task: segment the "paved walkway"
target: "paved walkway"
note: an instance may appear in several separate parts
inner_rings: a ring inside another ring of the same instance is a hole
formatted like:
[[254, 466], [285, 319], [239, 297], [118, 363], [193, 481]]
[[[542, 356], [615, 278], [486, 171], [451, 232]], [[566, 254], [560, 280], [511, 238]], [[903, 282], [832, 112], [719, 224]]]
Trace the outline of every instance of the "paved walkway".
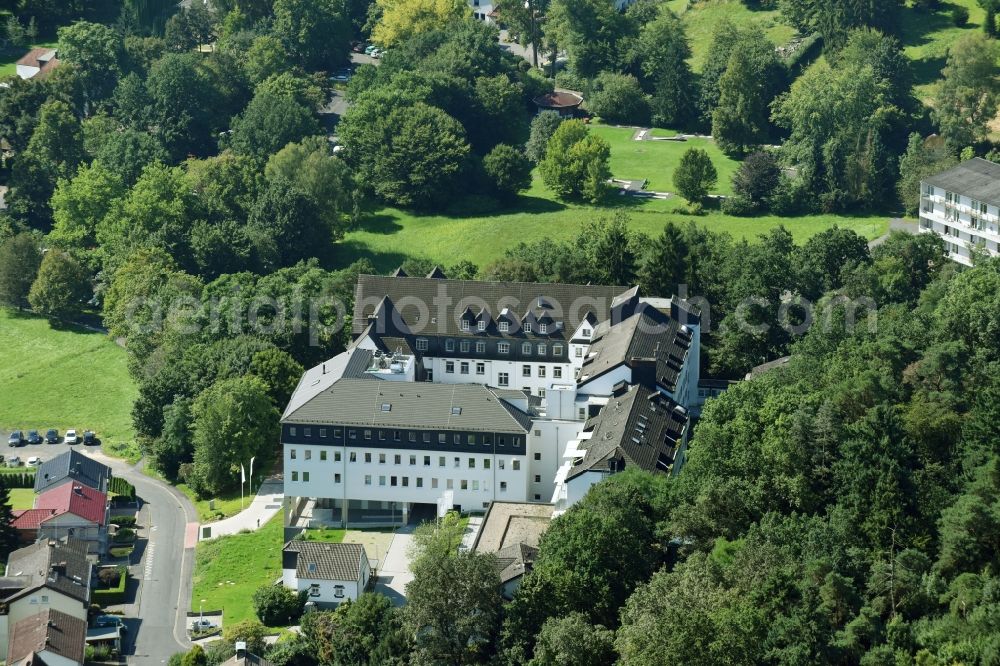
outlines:
[[[235, 534], [245, 530], [256, 530], [259, 526], [263, 525], [281, 510], [284, 498], [283, 491], [283, 481], [276, 479], [268, 479], [261, 486], [249, 507], [232, 517], [213, 523], [203, 524], [199, 532], [199, 536], [201, 540], [213, 539], [220, 536]], [[210, 534], [206, 537], [205, 532], [210, 528]]]
[[471, 516], [464, 532], [462, 542], [460, 545], [460, 550], [467, 551], [471, 549], [475, 541], [483, 522], [483, 516]]
[[903, 231], [912, 234], [918, 233], [918, 228], [915, 223], [899, 218], [892, 218], [889, 223], [889, 229], [887, 233], [870, 241], [868, 245], [870, 249], [876, 247], [885, 242], [893, 231]]
[[380, 568], [376, 587], [376, 591], [389, 597], [393, 605], [400, 606], [405, 605], [405, 586], [414, 578], [409, 569], [410, 557], [409, 551], [413, 538], [414, 525], [407, 525], [398, 529], [393, 537]]

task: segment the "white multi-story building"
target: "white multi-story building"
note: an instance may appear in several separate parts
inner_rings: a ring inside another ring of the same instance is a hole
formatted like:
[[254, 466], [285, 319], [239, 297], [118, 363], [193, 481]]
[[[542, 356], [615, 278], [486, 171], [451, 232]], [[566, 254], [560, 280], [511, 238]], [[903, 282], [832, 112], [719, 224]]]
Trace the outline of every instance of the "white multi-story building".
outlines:
[[1000, 256], [1000, 165], [981, 158], [973, 158], [945, 171], [924, 179], [921, 183], [919, 226], [921, 232], [937, 234], [944, 239], [949, 257], [958, 263], [971, 266], [975, 247], [991, 256]]
[[[347, 351], [305, 372], [282, 418], [287, 525], [399, 523], [421, 508], [428, 514], [441, 505], [479, 512], [493, 501], [547, 502], [553, 499], [558, 479], [566, 480], [567, 450], [586, 449], [580, 433], [629, 385], [641, 385], [663, 404], [676, 405], [686, 427], [687, 409], [698, 404], [699, 315], [680, 299], [640, 299], [637, 288], [449, 280], [437, 269], [425, 278], [412, 278], [398, 271], [392, 276], [359, 276], [353, 313], [354, 341]], [[614, 470], [629, 463], [657, 471], [666, 456], [672, 466], [679, 444], [660, 441], [654, 457], [629, 455]]]

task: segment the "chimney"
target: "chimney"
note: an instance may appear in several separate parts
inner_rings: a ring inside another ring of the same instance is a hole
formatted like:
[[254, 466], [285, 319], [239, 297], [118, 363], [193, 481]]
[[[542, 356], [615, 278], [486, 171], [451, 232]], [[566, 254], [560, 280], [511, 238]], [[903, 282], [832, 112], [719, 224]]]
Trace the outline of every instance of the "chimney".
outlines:
[[237, 660], [245, 660], [247, 653], [247, 646], [245, 641], [238, 641], [235, 643], [236, 657]]

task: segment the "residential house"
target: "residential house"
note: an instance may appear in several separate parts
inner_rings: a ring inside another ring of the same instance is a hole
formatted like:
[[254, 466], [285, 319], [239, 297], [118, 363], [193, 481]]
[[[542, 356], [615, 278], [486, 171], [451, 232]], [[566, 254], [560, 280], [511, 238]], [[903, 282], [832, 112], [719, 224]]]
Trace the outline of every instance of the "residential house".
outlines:
[[49, 608], [17, 622], [12, 629], [6, 658], [8, 666], [74, 666], [83, 664], [85, 655], [85, 643], [87, 624], [85, 620], [63, 613], [55, 609]]
[[955, 167], [925, 178], [921, 182], [919, 220], [919, 231], [925, 233], [934, 233], [943, 238], [950, 259], [971, 267], [974, 253], [977, 249], [992, 257], [1000, 256], [1000, 165], [978, 157], [963, 162]]
[[298, 592], [308, 592], [307, 600], [320, 607], [334, 607], [348, 600], [356, 600], [365, 590], [371, 578], [372, 570], [363, 545], [353, 543], [330, 543], [299, 540], [293, 540], [286, 543], [283, 549], [282, 580], [283, 585]]
[[102, 492], [107, 492], [111, 476], [111, 469], [107, 466], [80, 452], [74, 449], [42, 463], [38, 468], [36, 473], [34, 489], [37, 494], [63, 484], [72, 482], [89, 487]]
[[541, 537], [548, 528], [553, 515], [553, 505], [547, 504], [508, 502], [493, 502], [487, 511], [472, 547], [473, 552], [494, 554], [497, 559], [501, 582], [501, 592], [504, 599], [511, 600], [526, 573], [530, 570], [537, 556]]
[[72, 538], [64, 542], [50, 541], [41, 541], [13, 552], [9, 557], [4, 576], [0, 580], [0, 652], [8, 653], [8, 637], [10, 630], [23, 620], [33, 616], [44, 610], [54, 610], [86, 622], [91, 595], [91, 578], [92, 566], [87, 557], [87, 545]]
[[22, 79], [30, 79], [35, 77], [43, 78], [49, 75], [60, 63], [55, 49], [44, 47], [30, 49], [26, 54], [16, 61], [15, 69], [18, 76]]
[[36, 497], [33, 510], [15, 511], [14, 525], [25, 543], [41, 538], [49, 540], [71, 537], [86, 543], [90, 552], [100, 554], [106, 552], [109, 505], [107, 494], [73, 481], [58, 485], [42, 492]]

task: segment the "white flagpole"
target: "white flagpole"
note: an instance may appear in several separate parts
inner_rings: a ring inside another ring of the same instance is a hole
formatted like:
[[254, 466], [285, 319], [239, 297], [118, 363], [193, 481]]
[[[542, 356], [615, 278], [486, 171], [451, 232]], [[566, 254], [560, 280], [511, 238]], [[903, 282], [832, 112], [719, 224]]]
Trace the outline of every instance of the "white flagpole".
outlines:
[[244, 486], [246, 479], [245, 469], [243, 464], [241, 462], [241, 512], [244, 507]]
[[255, 460], [255, 456], [250, 458], [249, 473], [249, 482], [251, 493], [252, 495], [253, 493], [252, 477], [253, 473], [253, 465]]

